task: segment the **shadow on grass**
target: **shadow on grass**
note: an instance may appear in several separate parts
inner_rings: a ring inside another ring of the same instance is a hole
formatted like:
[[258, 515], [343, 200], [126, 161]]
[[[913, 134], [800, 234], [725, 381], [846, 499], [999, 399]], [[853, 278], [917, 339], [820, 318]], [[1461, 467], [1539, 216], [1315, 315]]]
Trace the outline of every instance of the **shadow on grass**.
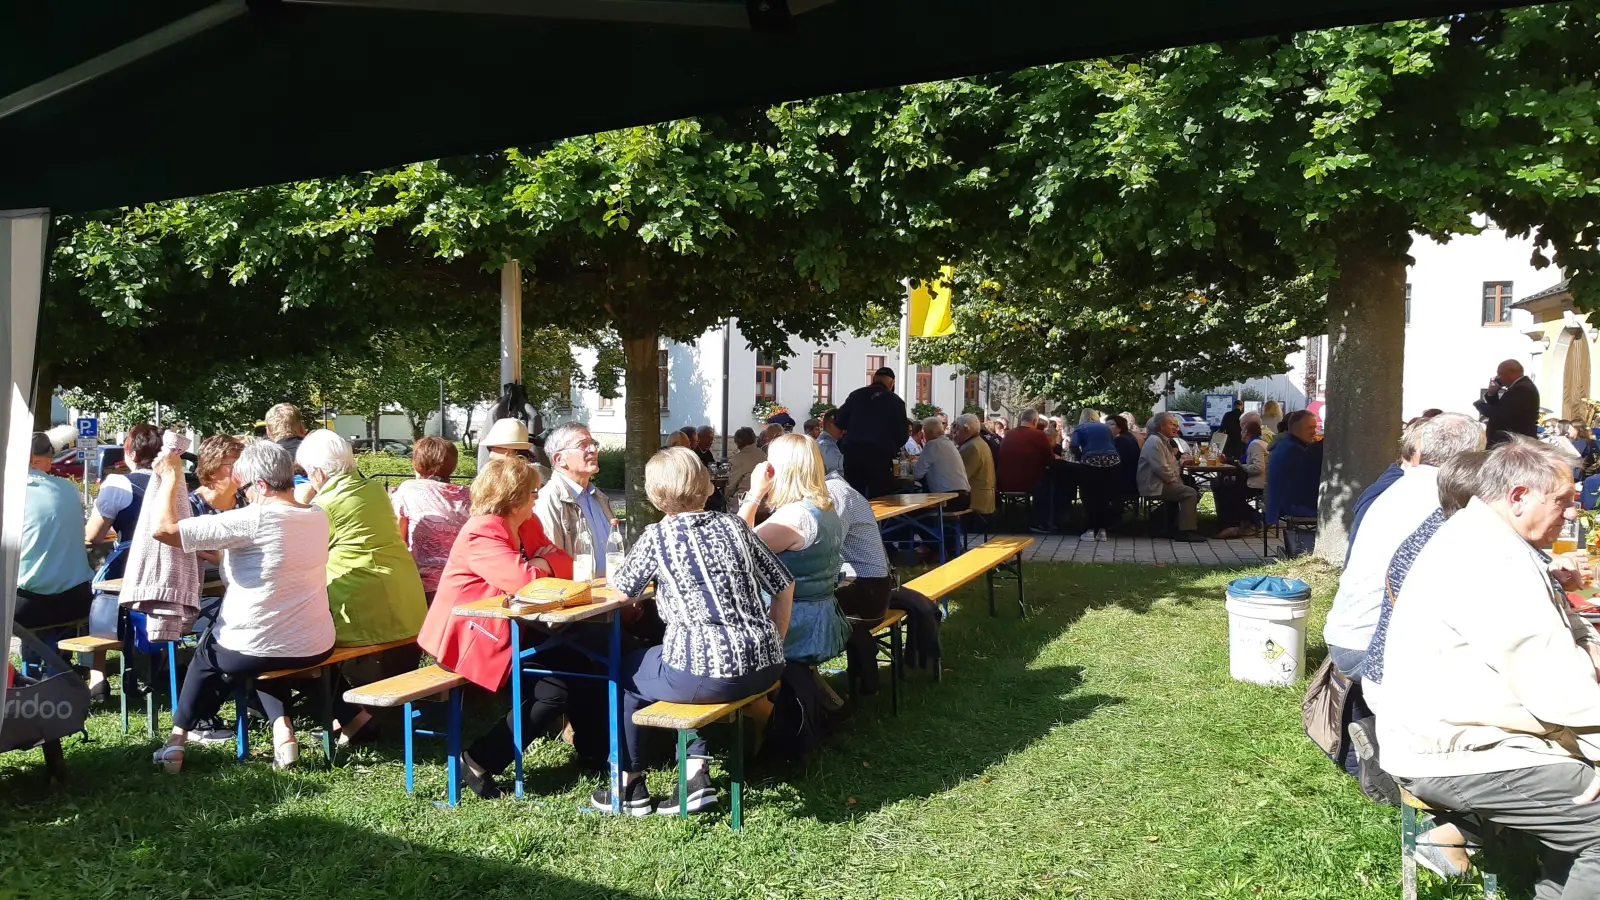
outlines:
[[364, 777], [351, 771], [297, 776], [274, 772], [262, 759], [236, 765], [225, 753], [196, 753], [182, 774], [170, 777], [151, 771], [148, 746], [73, 742], [68, 749], [68, 779], [62, 786], [46, 787], [41, 765], [12, 765], [0, 773], [0, 802], [6, 809], [0, 832], [0, 897], [299, 897], [381, 898], [530, 897], [553, 900], [596, 898], [631, 900], [638, 894], [557, 873], [530, 862], [546, 839], [512, 829], [482, 829], [455, 816], [439, 816], [426, 802], [396, 805], [377, 801], [362, 815], [361, 803], [334, 812], [339, 801], [321, 780]]

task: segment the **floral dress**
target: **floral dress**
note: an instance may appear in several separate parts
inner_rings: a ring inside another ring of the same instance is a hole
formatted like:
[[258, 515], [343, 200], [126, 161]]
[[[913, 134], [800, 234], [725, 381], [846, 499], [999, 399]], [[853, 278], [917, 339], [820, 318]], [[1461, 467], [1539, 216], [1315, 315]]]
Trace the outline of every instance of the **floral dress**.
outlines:
[[400, 483], [391, 494], [391, 501], [396, 517], [406, 519], [406, 533], [402, 535], [416, 563], [425, 593], [436, 593], [441, 575], [457, 535], [470, 516], [470, 491], [467, 485], [419, 478]]

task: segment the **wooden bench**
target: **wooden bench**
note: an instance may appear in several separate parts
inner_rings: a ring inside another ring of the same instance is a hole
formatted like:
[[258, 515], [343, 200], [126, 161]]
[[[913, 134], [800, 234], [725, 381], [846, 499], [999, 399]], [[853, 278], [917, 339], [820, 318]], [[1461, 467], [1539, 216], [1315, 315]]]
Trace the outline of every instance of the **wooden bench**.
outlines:
[[[82, 635], [57, 641], [57, 648], [63, 652], [95, 654], [118, 650], [119, 678], [120, 722], [123, 735], [128, 733], [130, 721], [127, 690], [126, 692], [128, 667], [126, 654], [121, 652], [123, 643], [118, 639]], [[154, 691], [145, 691], [147, 731], [151, 736], [155, 735], [157, 722]]]
[[[1419, 812], [1427, 816], [1440, 811], [1401, 787], [1401, 798], [1402, 900], [1417, 900], [1417, 849], [1419, 845]], [[1500, 896], [1497, 874], [1479, 865], [1482, 877], [1485, 900], [1497, 900]]]
[[734, 735], [733, 757], [731, 761], [731, 829], [742, 829], [742, 799], [744, 775], [743, 707], [768, 695], [779, 686], [775, 683], [772, 688], [733, 702], [717, 704], [695, 704], [660, 701], [635, 712], [632, 719], [637, 726], [677, 730], [678, 792], [680, 817], [688, 817], [687, 763], [688, 731], [731, 718]]
[[256, 681], [265, 680], [318, 678], [322, 698], [323, 753], [325, 767], [331, 769], [334, 761], [333, 714], [333, 675], [340, 664], [356, 659], [381, 653], [391, 649], [413, 645], [416, 641], [413, 637], [374, 645], [338, 647], [324, 660], [315, 665], [298, 669], [273, 670], [250, 678], [241, 678], [236, 681], [235, 698], [237, 715], [236, 732], [236, 758], [241, 761], [248, 758], [249, 752], [246, 728], [248, 719], [248, 697]]
[[903, 672], [903, 636], [904, 622], [908, 614], [904, 609], [889, 609], [884, 616], [870, 631], [879, 652], [887, 654], [890, 668], [891, 694], [891, 710], [894, 715], [898, 715], [898, 695], [900, 678]]
[[940, 602], [944, 612], [948, 615], [948, 595], [981, 576], [987, 579], [990, 614], [996, 615], [994, 592], [994, 572], [1002, 568], [1012, 574], [1017, 582], [1019, 610], [1022, 616], [1026, 617], [1022, 577], [1021, 553], [1034, 542], [1031, 537], [1010, 536], [993, 539], [930, 571], [902, 585]]
[[[355, 705], [383, 708], [404, 707], [404, 736], [405, 790], [408, 795], [414, 794], [414, 735], [447, 738], [447, 801], [450, 806], [458, 806], [460, 797], [461, 728], [463, 711], [463, 690], [468, 683], [466, 679], [435, 664], [345, 691], [344, 700]], [[437, 699], [443, 694], [449, 705], [448, 724], [445, 733], [416, 727], [415, 720], [421, 717], [421, 711], [414, 709], [413, 704], [420, 700]]]

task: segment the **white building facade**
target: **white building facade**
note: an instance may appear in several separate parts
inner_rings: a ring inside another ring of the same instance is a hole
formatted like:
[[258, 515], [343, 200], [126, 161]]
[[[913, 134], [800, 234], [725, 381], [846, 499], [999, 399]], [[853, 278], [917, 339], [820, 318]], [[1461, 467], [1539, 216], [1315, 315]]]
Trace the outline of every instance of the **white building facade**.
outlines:
[[[734, 321], [725, 329], [712, 329], [691, 343], [662, 342], [657, 383], [653, 385], [660, 402], [662, 435], [685, 426], [711, 425], [719, 435], [745, 427], [759, 428], [761, 420], [754, 411], [758, 401], [769, 400], [784, 406], [797, 423], [804, 422], [815, 404], [842, 405], [850, 392], [869, 383], [872, 371], [885, 366], [901, 371], [897, 349], [877, 346], [867, 337], [843, 335], [821, 343], [792, 338], [783, 360], [750, 349]], [[919, 402], [930, 403], [952, 417], [971, 404], [987, 408], [988, 391], [984, 378], [951, 365], [912, 366], [911, 384], [897, 384], [896, 391], [907, 401], [908, 411]], [[618, 398], [607, 400], [592, 390], [575, 391], [570, 409], [557, 409], [550, 424], [572, 420], [585, 422], [603, 444], [621, 445], [625, 431], [624, 395], [631, 385], [623, 384]], [[596, 359], [593, 350], [578, 349], [575, 354], [580, 366], [591, 374]]]
[[[1534, 245], [1530, 238], [1512, 236], [1486, 222], [1480, 234], [1458, 236], [1444, 244], [1422, 236], [1414, 237], [1410, 250], [1414, 261], [1407, 271], [1402, 416], [1409, 419], [1430, 408], [1476, 414], [1472, 405], [1502, 360], [1517, 359], [1540, 387], [1543, 405], [1559, 413], [1560, 385], [1541, 383], [1550, 380], [1545, 337], [1531, 313], [1515, 306], [1518, 301], [1547, 291], [1561, 282], [1563, 274], [1553, 266], [1540, 270], [1532, 264]], [[1252, 387], [1284, 404], [1285, 411], [1313, 407], [1324, 400], [1328, 359], [1326, 335], [1308, 340], [1307, 349], [1290, 355], [1286, 373], [1233, 386]]]

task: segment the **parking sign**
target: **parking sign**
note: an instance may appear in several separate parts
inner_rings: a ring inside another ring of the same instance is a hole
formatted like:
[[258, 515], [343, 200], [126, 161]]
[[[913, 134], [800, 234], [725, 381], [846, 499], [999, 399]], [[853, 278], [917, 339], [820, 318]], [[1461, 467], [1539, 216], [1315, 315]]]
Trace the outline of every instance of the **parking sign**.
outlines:
[[81, 438], [96, 438], [98, 435], [98, 419], [93, 417], [79, 417], [77, 421], [78, 436]]

